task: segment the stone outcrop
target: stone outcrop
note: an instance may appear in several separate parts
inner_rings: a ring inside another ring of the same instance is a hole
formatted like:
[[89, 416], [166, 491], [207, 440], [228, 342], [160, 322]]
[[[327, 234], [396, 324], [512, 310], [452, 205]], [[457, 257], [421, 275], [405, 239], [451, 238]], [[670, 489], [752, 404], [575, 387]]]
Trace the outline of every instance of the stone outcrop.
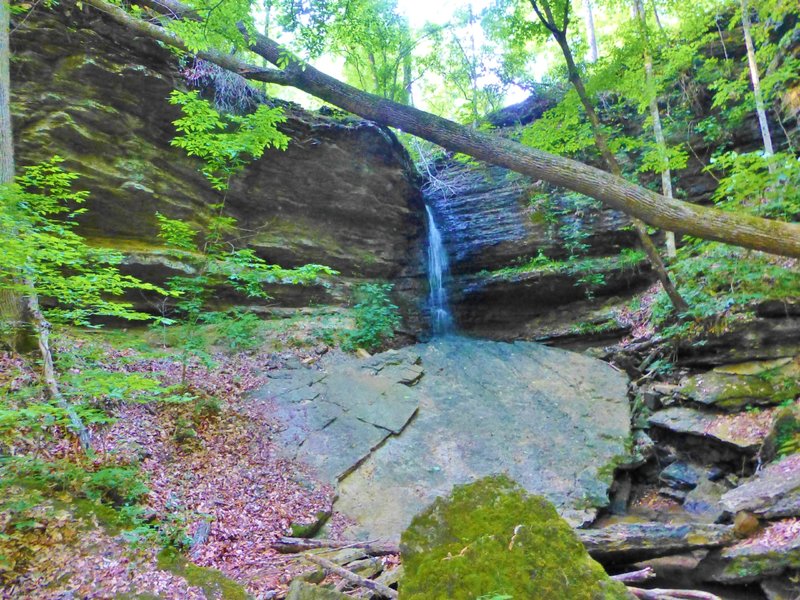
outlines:
[[[86, 214], [81, 217], [81, 232], [96, 243], [111, 245], [130, 252], [129, 268], [148, 277], [175, 273], [159, 256], [155, 211], [201, 226], [209, 218], [208, 206], [223, 200], [198, 171], [199, 161], [170, 146], [178, 110], [165, 101], [171, 90], [186, 86], [175, 57], [149, 39], [132, 36], [94, 11], [83, 11], [66, 1], [50, 11], [38, 7], [15, 31], [13, 37], [12, 91], [18, 165], [31, 164], [58, 154], [66, 158], [65, 167], [82, 175], [76, 186], [91, 191]], [[239, 235], [267, 261], [289, 267], [318, 262], [341, 271], [344, 280], [390, 279], [409, 291], [420, 271], [421, 200], [416, 177], [405, 151], [391, 132], [363, 120], [312, 114], [288, 103], [285, 108], [288, 119], [282, 128], [292, 139], [286, 152], [271, 150], [233, 179], [225, 200], [227, 213], [238, 219]], [[288, 304], [330, 301], [336, 291], [321, 288], [285, 295]], [[415, 289], [407, 297], [406, 305], [414, 305]]]
[[355, 520], [351, 535], [396, 539], [415, 514], [437, 497], [448, 494], [454, 485], [504, 471], [531, 492], [546, 496], [573, 525], [593, 519], [599, 507], [608, 505], [608, 492], [616, 465], [626, 462], [630, 423], [626, 377], [598, 360], [532, 343], [499, 343], [458, 338], [445, 338], [364, 359], [324, 357], [321, 370], [298, 368], [271, 373], [269, 382], [259, 395], [275, 398], [277, 416], [285, 423], [280, 442], [291, 456], [309, 464], [320, 478], [338, 484], [339, 497], [333, 508]]

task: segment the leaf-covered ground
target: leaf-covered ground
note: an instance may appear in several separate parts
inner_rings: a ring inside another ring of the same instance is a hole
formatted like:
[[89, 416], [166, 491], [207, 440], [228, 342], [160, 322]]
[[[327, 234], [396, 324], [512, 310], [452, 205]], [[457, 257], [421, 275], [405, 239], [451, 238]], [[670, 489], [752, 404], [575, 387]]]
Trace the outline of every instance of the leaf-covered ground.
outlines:
[[[301, 466], [281, 457], [271, 438], [277, 427], [269, 401], [252, 401], [247, 392], [263, 384], [263, 375], [286, 359], [313, 362], [314, 352], [214, 354], [212, 368], [195, 363], [189, 371], [187, 387], [196, 398], [191, 403], [98, 401], [116, 420], [113, 424], [94, 426], [95, 464], [136, 465], [149, 492], [139, 501], [140, 517], [135, 528], [106, 523], [96, 510], [66, 491], [49, 490], [44, 500], [24, 515], [32, 523], [10, 526], [11, 515], [0, 516], [0, 556], [8, 557], [0, 566], [0, 598], [109, 598], [127, 594], [155, 594], [162, 598], [204, 598], [200, 583], [208, 573], [196, 571], [187, 579], [159, 566], [158, 553], [166, 540], [185, 543], [193, 564], [219, 570], [257, 597], [271, 597], [270, 592], [283, 591], [291, 578], [304, 568], [291, 558], [272, 551], [269, 543], [286, 533], [292, 521], [305, 522], [332, 505], [332, 489], [317, 484]], [[168, 385], [180, 380], [181, 367], [175, 356], [121, 349], [93, 340], [102, 350], [90, 366], [108, 371], [146, 374]], [[22, 440], [11, 451], [49, 461], [63, 459], [86, 465], [74, 446], [57, 427]], [[9, 393], [18, 392], [37, 380], [31, 366], [7, 355], [2, 356], [3, 389]], [[191, 549], [191, 539], [204, 522], [211, 525], [207, 540]], [[60, 350], [64, 352], [91, 342], [75, 338], [63, 338]], [[218, 398], [205, 413], [197, 414], [199, 400]], [[335, 514], [329, 526], [334, 537], [344, 523]], [[28, 491], [13, 487], [9, 490], [23, 498]], [[87, 365], [79, 362], [70, 368], [77, 372]], [[215, 586], [213, 573], [208, 578]]]

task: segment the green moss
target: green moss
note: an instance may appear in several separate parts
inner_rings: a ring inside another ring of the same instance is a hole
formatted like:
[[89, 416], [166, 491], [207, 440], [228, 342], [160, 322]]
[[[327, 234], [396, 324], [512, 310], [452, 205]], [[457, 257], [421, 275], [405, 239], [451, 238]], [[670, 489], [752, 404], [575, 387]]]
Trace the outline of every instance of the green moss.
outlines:
[[158, 567], [184, 578], [190, 586], [200, 587], [208, 600], [247, 600], [249, 597], [244, 588], [215, 569], [200, 567], [189, 562], [183, 555], [173, 548], [166, 548], [158, 555]]
[[560, 518], [552, 505], [541, 497], [528, 495], [522, 488], [505, 476], [487, 477], [472, 484], [456, 487], [449, 498], [437, 500], [414, 520], [401, 538], [405, 576], [401, 582], [400, 593], [403, 600], [471, 599], [504, 595], [520, 600], [550, 600], [554, 598], [569, 598], [573, 600], [611, 600], [628, 598], [624, 585], [610, 579], [599, 564], [592, 560], [568, 524]]

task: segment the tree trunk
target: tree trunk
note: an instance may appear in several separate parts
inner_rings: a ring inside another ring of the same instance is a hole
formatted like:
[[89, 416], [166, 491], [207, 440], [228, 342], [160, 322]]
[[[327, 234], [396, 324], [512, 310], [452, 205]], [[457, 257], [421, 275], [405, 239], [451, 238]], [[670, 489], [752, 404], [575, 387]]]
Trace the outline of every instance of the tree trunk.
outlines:
[[90, 436], [80, 417], [72, 406], [68, 402], [61, 392], [59, 387], [49, 342], [49, 337], [51, 326], [42, 313], [39, 304], [38, 297], [35, 291], [35, 284], [31, 281], [27, 281], [26, 285], [30, 290], [28, 298], [28, 307], [38, 338], [38, 342], [43, 364], [43, 377], [49, 395], [65, 412], [70, 422], [70, 428], [78, 437], [84, 452], [91, 451]]
[[[13, 132], [10, 108], [10, 46], [9, 39], [10, 17], [9, 0], [0, 0], [0, 186], [13, 183], [15, 170], [13, 144]], [[24, 299], [8, 281], [4, 282], [0, 281], [0, 340], [0, 344], [21, 351], [29, 349], [29, 337], [25, 325], [26, 320]]]
[[599, 57], [598, 47], [596, 38], [596, 34], [594, 22], [592, 0], [584, 0], [584, 4], [586, 13], [586, 19], [587, 39], [589, 47], [589, 61], [593, 63], [597, 61]]
[[9, 0], [0, 0], [0, 184], [13, 182], [14, 174], [13, 134], [10, 110], [10, 48], [9, 39], [10, 13]]
[[[620, 165], [611, 151], [597, 114], [586, 90], [569, 46], [565, 30], [561, 32], [551, 30], [561, 49], [567, 65], [569, 79], [576, 91], [580, 99], [591, 125], [596, 144], [609, 170], [615, 176], [621, 179], [622, 171]], [[668, 296], [676, 312], [683, 313], [689, 311], [689, 306], [681, 296], [674, 285], [655, 245], [649, 235], [645, 223], [637, 217], [633, 217], [632, 221], [641, 245], [647, 256], [664, 290]]]
[[[210, 51], [200, 52], [198, 56], [250, 79], [294, 87], [347, 111], [382, 125], [393, 127], [446, 148], [591, 197], [655, 226], [702, 238], [792, 257], [800, 257], [800, 225], [727, 212], [667, 198], [601, 170], [567, 158], [556, 156], [502, 137], [474, 130], [410, 106], [405, 106], [356, 89], [291, 56], [283, 46], [261, 35], [255, 35], [250, 41], [252, 51], [283, 69], [265, 69], [243, 62], [235, 57]], [[119, 23], [140, 34], [144, 34], [177, 48], [185, 49], [186, 45], [178, 36], [160, 27], [134, 17], [104, 0], [85, 0], [84, 4], [93, 6]], [[191, 9], [174, 0], [160, 0], [152, 6], [169, 9], [179, 16], [191, 14]]]
[[[671, 176], [671, 171], [669, 167], [667, 147], [662, 127], [658, 105], [656, 85], [653, 73], [653, 62], [648, 48], [646, 35], [647, 29], [646, 16], [642, 4], [642, 0], [634, 0], [634, 8], [641, 25], [644, 48], [644, 62], [647, 92], [649, 97], [649, 105], [655, 141], [659, 151], [666, 162], [661, 172], [662, 188], [662, 194], [666, 197], [672, 199], [673, 195]], [[676, 240], [674, 232], [665, 231], [666, 238], [667, 256], [671, 258], [676, 258]]]
[[[767, 119], [765, 106], [760, 84], [760, 78], [757, 65], [754, 46], [751, 34], [751, 28], [749, 8], [747, 0], [741, 0], [742, 18], [742, 23], [747, 52], [748, 61], [758, 119], [764, 146], [764, 153], [767, 158], [771, 157], [774, 153], [771, 136]], [[774, 172], [776, 166], [770, 161], [769, 168], [770, 172]]]

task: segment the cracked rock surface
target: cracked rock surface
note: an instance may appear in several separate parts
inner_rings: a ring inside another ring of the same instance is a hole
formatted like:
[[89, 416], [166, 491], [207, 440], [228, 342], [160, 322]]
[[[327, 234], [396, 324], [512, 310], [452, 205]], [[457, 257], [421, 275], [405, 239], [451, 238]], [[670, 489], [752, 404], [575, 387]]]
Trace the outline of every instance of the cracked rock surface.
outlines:
[[273, 397], [285, 429], [280, 433], [286, 453], [310, 465], [321, 479], [338, 484], [339, 497], [334, 507], [354, 520], [353, 537], [397, 539], [414, 515], [438, 496], [448, 495], [453, 486], [491, 474], [506, 473], [531, 492], [544, 495], [555, 504], [563, 516], [576, 525], [594, 518], [598, 507], [607, 505], [614, 464], [622, 461], [630, 431], [627, 378], [604, 363], [585, 356], [532, 343], [502, 343], [453, 337], [379, 354], [367, 359], [326, 357], [320, 368], [287, 369], [270, 374], [270, 382], [260, 393]]

